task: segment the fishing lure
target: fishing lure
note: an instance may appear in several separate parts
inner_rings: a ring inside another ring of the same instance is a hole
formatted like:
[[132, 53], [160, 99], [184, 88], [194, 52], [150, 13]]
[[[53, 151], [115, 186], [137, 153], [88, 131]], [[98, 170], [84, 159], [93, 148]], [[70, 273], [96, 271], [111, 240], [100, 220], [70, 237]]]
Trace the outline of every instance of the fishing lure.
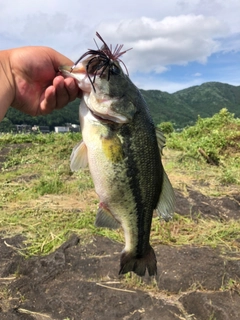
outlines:
[[[123, 45], [117, 45], [113, 51], [112, 45], [108, 46], [98, 32], [96, 32], [97, 37], [103, 42], [103, 47], [99, 48], [95, 40], [94, 40], [99, 50], [90, 49], [79, 58], [71, 68], [71, 72], [82, 59], [90, 54], [90, 57], [87, 63], [86, 68], [87, 75], [95, 92], [94, 84], [96, 76], [102, 77], [102, 76], [108, 67], [108, 82], [111, 74], [119, 74], [120, 70], [114, 62], [117, 61], [123, 64], [128, 76], [128, 71], [126, 66], [123, 61], [118, 58], [128, 51], [132, 49], [132, 48], [122, 51]], [[93, 79], [89, 76], [93, 74]]]

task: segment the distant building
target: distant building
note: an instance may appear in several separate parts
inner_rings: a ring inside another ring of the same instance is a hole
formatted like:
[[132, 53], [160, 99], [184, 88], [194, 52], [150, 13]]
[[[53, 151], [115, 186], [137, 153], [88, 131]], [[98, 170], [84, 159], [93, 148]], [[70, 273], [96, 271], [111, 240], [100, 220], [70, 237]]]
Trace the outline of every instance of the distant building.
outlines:
[[31, 125], [23, 124], [19, 125], [15, 125], [16, 129], [17, 134], [18, 133], [22, 133], [25, 132], [23, 133], [31, 132], [32, 128]]
[[58, 126], [54, 127], [55, 132], [58, 133], [74, 132], [79, 132], [80, 130], [80, 125], [68, 123], [66, 123], [66, 126]]
[[70, 127], [66, 126], [55, 126], [54, 129], [56, 133], [65, 133], [70, 131]]
[[50, 131], [50, 130], [49, 126], [39, 126], [35, 125], [32, 127], [32, 131], [34, 132], [49, 133]]
[[70, 128], [70, 131], [73, 132], [80, 132], [80, 125], [74, 124], [72, 124]]
[[[18, 125], [13, 125], [12, 131], [16, 131], [16, 133], [50, 133], [50, 131], [51, 131], [49, 126], [42, 126], [34, 125], [33, 127], [30, 125], [25, 124], [22, 124]], [[54, 127], [54, 131], [57, 133], [76, 132], [80, 132], [80, 125], [76, 124], [66, 123], [65, 126], [56, 126]]]

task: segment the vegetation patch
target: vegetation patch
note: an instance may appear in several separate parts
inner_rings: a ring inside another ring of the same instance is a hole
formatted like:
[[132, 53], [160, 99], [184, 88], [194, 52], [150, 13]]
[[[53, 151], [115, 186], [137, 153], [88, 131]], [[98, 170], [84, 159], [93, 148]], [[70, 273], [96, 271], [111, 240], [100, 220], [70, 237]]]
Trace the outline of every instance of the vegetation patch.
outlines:
[[[156, 125], [166, 121], [170, 121], [174, 124], [175, 128], [183, 128], [190, 124], [194, 124], [199, 114], [202, 118], [211, 117], [219, 111], [219, 107], [226, 108], [237, 117], [240, 118], [240, 86], [234, 86], [227, 84], [216, 82], [209, 82], [198, 86], [194, 86], [171, 94], [157, 90], [140, 90], [150, 110], [153, 120]], [[80, 101], [77, 99], [64, 108], [60, 110], [55, 110], [52, 114], [34, 117], [27, 115], [13, 108], [9, 108], [4, 120], [0, 124], [0, 132], [10, 132], [15, 129], [14, 125], [21, 124], [26, 124], [31, 126], [49, 126], [51, 131], [56, 126], [65, 126], [66, 123], [79, 124], [79, 107]]]
[[[172, 133], [168, 136], [167, 143], [168, 148], [177, 150], [181, 152], [177, 161], [182, 166], [194, 169], [195, 170], [204, 168], [206, 162], [220, 167], [217, 179], [219, 179], [221, 183], [231, 183], [240, 184], [240, 119], [234, 118], [233, 114], [229, 113], [227, 109], [223, 109], [211, 118], [204, 118], [199, 117], [195, 125], [190, 127], [185, 128], [182, 132], [178, 133], [176, 132]], [[209, 166], [207, 170], [212, 170]]]
[[[0, 280], [0, 314], [7, 319], [18, 314], [22, 317], [75, 319], [86, 316], [106, 318], [106, 311], [110, 318], [139, 317], [158, 318], [160, 313], [162, 318], [197, 319], [218, 319], [219, 310], [231, 314], [234, 319], [238, 319], [239, 309], [240, 276], [239, 271], [240, 231], [239, 162], [239, 119], [235, 119], [227, 110], [223, 110], [212, 118], [199, 118], [195, 126], [186, 128], [181, 132], [173, 132], [173, 125], [167, 121], [160, 126], [167, 136], [167, 143], [163, 157], [164, 166], [175, 189], [177, 201], [176, 212], [173, 219], [167, 223], [154, 214], [150, 239], [156, 253], [158, 262], [158, 275], [155, 279], [141, 278], [131, 273], [118, 278], [117, 274], [120, 252], [124, 246], [124, 235], [122, 230], [110, 230], [106, 228], [95, 228], [94, 223], [99, 201], [88, 169], [72, 173], [69, 167], [69, 159], [74, 145], [81, 140], [81, 135], [76, 133], [58, 134], [5, 134], [0, 136], [0, 261], [0, 269], [2, 276]], [[208, 157], [218, 163], [209, 164]], [[199, 152], [200, 147], [204, 151], [205, 156]]]
[[[88, 169], [73, 173], [69, 170], [69, 159], [73, 146], [82, 139], [79, 133], [53, 134], [5, 134], [0, 136], [0, 148], [8, 149], [1, 164], [0, 187], [0, 234], [9, 235], [21, 233], [26, 237], [27, 249], [24, 253], [28, 256], [48, 253], [54, 250], [64, 242], [71, 233], [76, 233], [86, 240], [93, 235], [101, 235], [123, 243], [124, 237], [122, 230], [111, 230], [103, 228], [95, 228], [94, 223], [98, 201]], [[230, 194], [230, 190], [240, 183], [239, 171], [240, 147], [240, 122], [224, 108], [213, 117], [204, 119], [199, 118], [195, 126], [186, 128], [180, 133], [172, 132], [172, 125], [166, 122], [165, 129], [169, 131], [167, 139], [167, 146], [163, 158], [166, 169], [175, 188], [185, 192], [185, 186], [197, 181], [208, 194], [220, 196]], [[168, 224], [155, 217], [152, 225], [151, 240], [153, 245], [166, 244], [173, 246], [180, 246], [188, 244], [214, 247], [221, 246], [233, 250], [239, 250], [239, 246], [240, 222], [231, 220], [214, 220], [197, 217], [177, 215]], [[219, 166], [211, 166], [199, 152], [200, 147], [210, 156], [217, 158]]]

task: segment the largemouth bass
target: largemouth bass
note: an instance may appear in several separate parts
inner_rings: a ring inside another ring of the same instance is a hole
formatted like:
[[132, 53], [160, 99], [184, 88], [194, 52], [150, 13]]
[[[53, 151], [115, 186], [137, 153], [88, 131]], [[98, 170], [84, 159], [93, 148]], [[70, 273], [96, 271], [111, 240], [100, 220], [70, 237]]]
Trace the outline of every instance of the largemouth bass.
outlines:
[[71, 67], [61, 66], [60, 70], [64, 76], [69, 76], [75, 78], [83, 92], [83, 96], [80, 106], [80, 122], [83, 140], [73, 149], [70, 166], [72, 170], [76, 171], [88, 165], [91, 173], [95, 188], [100, 200], [95, 223], [97, 227], [117, 228], [122, 227], [124, 231], [125, 241], [125, 247], [121, 255], [119, 275], [132, 271], [140, 276], [144, 275], [147, 269], [150, 276], [157, 274], [157, 263], [154, 251], [150, 244], [150, 235], [153, 212], [155, 209], [159, 216], [168, 221], [172, 216], [174, 211], [174, 194], [173, 189], [165, 172], [161, 160], [161, 152], [166, 140], [160, 131], [156, 131], [146, 103], [137, 87], [133, 84], [129, 77], [122, 69], [120, 56], [127, 51], [121, 52], [122, 46], [117, 45], [115, 49], [109, 48], [101, 36], [97, 33], [103, 44], [101, 49], [88, 51]]

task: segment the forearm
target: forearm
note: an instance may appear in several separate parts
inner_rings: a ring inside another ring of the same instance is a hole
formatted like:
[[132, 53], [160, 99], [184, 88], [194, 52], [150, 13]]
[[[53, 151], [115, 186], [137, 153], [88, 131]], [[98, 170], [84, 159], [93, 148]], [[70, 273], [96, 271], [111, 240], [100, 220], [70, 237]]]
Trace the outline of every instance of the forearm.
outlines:
[[3, 50], [5, 51], [0, 51], [0, 121], [3, 119], [9, 107], [13, 101], [14, 97], [14, 82], [11, 69], [10, 60], [10, 50]]

